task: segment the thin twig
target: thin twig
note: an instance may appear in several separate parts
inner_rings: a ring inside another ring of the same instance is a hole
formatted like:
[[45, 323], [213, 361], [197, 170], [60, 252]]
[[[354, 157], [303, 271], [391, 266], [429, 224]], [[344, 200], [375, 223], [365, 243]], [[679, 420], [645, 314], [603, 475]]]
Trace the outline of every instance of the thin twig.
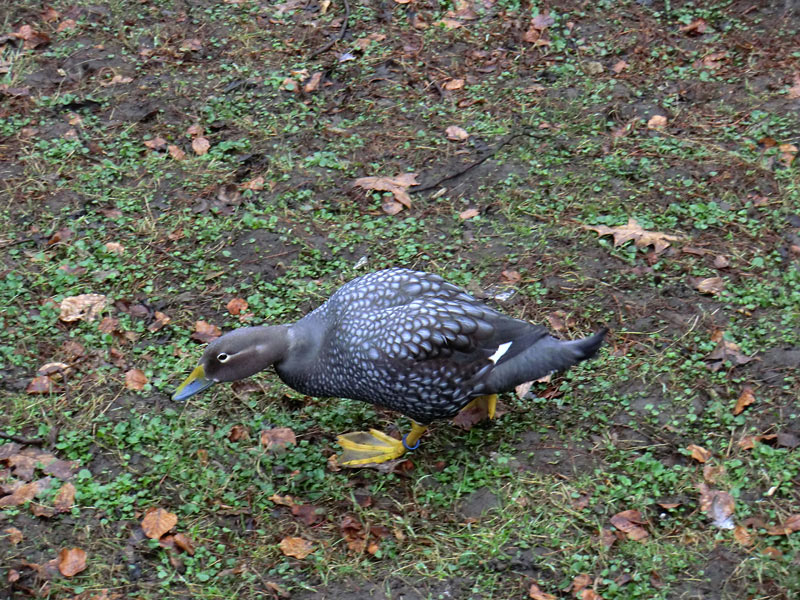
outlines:
[[25, 445], [40, 445], [45, 444], [46, 440], [42, 438], [27, 438], [2, 432], [0, 432], [0, 439], [4, 439], [19, 443]]
[[315, 51], [311, 53], [308, 57], [309, 60], [314, 58], [330, 49], [335, 44], [343, 39], [346, 33], [350, 16], [350, 9], [349, 0], [343, 0], [345, 8], [345, 14], [342, 26], [338, 35], [327, 43]]
[[518, 132], [510, 135], [503, 141], [498, 144], [478, 160], [473, 162], [454, 173], [446, 176], [431, 184], [421, 187], [408, 190], [411, 193], [419, 193], [438, 188], [442, 183], [458, 177], [466, 173], [472, 169], [478, 166], [493, 156], [501, 149], [511, 141], [516, 138], [526, 134], [522, 132]]

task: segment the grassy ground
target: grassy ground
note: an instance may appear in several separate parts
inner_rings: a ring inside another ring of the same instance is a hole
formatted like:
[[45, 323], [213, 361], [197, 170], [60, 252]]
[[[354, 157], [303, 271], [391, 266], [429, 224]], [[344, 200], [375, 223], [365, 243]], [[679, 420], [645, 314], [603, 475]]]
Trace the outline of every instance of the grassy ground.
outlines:
[[[528, 598], [795, 598], [800, 592], [800, 435], [797, 366], [800, 362], [800, 160], [800, 7], [775, 2], [569, 1], [547, 4], [517, 0], [373, 2], [300, 2], [202, 1], [20, 2], [0, 7], [0, 219], [0, 388], [0, 471], [3, 598]], [[524, 399], [508, 394], [501, 419], [466, 430], [438, 423], [416, 453], [392, 471], [334, 469], [335, 434], [371, 426], [407, 428], [404, 418], [353, 401], [305, 398], [282, 385], [272, 371], [176, 405], [168, 395], [195, 364], [203, 348], [192, 336], [199, 319], [222, 328], [295, 320], [357, 274], [391, 265], [435, 271], [515, 316], [554, 326], [563, 337], [580, 337], [605, 324], [613, 331], [599, 357], [534, 388]], [[390, 216], [382, 207], [387, 198], [352, 185], [358, 177], [410, 173], [429, 191], [411, 194], [410, 207]], [[632, 217], [646, 230], [678, 237], [662, 253], [583, 228], [624, 226]], [[108, 298], [97, 319], [59, 320], [61, 301], [88, 292]], [[154, 506], [178, 518], [162, 541], [147, 538], [140, 523]], [[262, 442], [262, 432], [290, 427], [297, 441], [279, 453]], [[61, 550], [84, 550], [87, 568], [73, 575]], [[311, 550], [303, 559], [289, 556], [291, 539]], [[236, 317], [225, 306], [237, 297], [249, 305]], [[462, 142], [447, 139], [450, 125], [470, 134]], [[54, 373], [33, 380], [47, 362]], [[313, 54], [344, 31], [330, 50]]]

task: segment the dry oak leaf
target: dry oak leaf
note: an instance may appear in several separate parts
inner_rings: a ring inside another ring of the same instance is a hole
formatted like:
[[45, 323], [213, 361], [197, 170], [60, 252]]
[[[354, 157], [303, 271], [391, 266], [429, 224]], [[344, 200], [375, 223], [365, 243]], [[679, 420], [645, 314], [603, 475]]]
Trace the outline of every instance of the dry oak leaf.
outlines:
[[612, 67], [612, 71], [617, 74], [621, 73], [624, 70], [628, 67], [628, 63], [627, 62], [623, 60], [619, 60], [619, 61], [615, 63]]
[[177, 524], [179, 518], [175, 514], [158, 507], [152, 507], [146, 512], [141, 524], [142, 529], [146, 536], [152, 539], [159, 539]]
[[171, 318], [162, 312], [158, 311], [155, 311], [154, 316], [155, 318], [152, 323], [148, 327], [148, 331], [155, 332], [161, 329], [171, 321]]
[[698, 18], [690, 23], [679, 28], [679, 31], [691, 35], [699, 35], [704, 33], [707, 28], [707, 24], [702, 18]]
[[258, 176], [240, 185], [244, 189], [254, 191], [258, 191], [263, 190], [266, 181], [263, 176]]
[[168, 143], [165, 139], [159, 136], [155, 137], [155, 138], [145, 141], [144, 144], [146, 147], [152, 150], [157, 150], [162, 148]]
[[635, 219], [629, 218], [627, 225], [615, 227], [609, 227], [604, 225], [594, 226], [583, 226], [583, 228], [597, 232], [600, 236], [611, 235], [614, 237], [614, 246], [617, 247], [630, 241], [633, 240], [636, 246], [642, 248], [652, 245], [656, 254], [660, 254], [670, 246], [671, 242], [679, 240], [679, 237], [657, 232], [644, 230]]
[[694, 285], [701, 293], [713, 295], [718, 295], [724, 290], [725, 284], [724, 280], [719, 277], [713, 277], [700, 280]]
[[148, 380], [144, 372], [139, 369], [131, 369], [125, 373], [125, 387], [130, 390], [141, 391], [147, 383]]
[[654, 115], [648, 120], [647, 125], [648, 129], [659, 129], [664, 128], [667, 124], [667, 118], [662, 115]]
[[463, 220], [467, 220], [475, 217], [480, 214], [479, 210], [475, 208], [469, 208], [459, 213], [459, 218]]
[[353, 185], [369, 190], [392, 192], [396, 202], [386, 202], [383, 206], [384, 211], [390, 214], [396, 214], [402, 210], [404, 205], [407, 209], [411, 207], [411, 200], [407, 190], [409, 187], [418, 185], [416, 173], [404, 173], [395, 177], [365, 177], [357, 179]]
[[733, 515], [735, 510], [735, 503], [733, 497], [728, 493], [723, 491], [710, 489], [704, 482], [697, 486], [700, 493], [699, 503], [701, 511], [706, 513], [712, 520], [713, 525], [721, 529], [734, 529]]
[[733, 410], [733, 415], [738, 415], [743, 412], [744, 408], [755, 402], [755, 398], [753, 390], [750, 386], [745, 386], [737, 400], [736, 404]]
[[542, 592], [538, 585], [535, 583], [531, 583], [529, 590], [529, 598], [536, 600], [557, 600], [556, 596], [548, 593]]
[[185, 132], [187, 136], [194, 137], [203, 136], [204, 131], [203, 127], [199, 124], [195, 123], [187, 128], [186, 132]]
[[725, 361], [730, 361], [734, 366], [743, 365], [754, 359], [745, 355], [740, 352], [737, 344], [728, 340], [720, 339], [716, 348], [704, 359], [709, 361], [709, 368], [715, 372], [721, 369], [724, 365]]
[[36, 394], [48, 394], [52, 392], [54, 384], [50, 377], [41, 375], [33, 378], [26, 388], [26, 393], [31, 395]]
[[754, 544], [753, 536], [744, 525], [736, 525], [734, 529], [733, 535], [735, 540], [740, 544], [744, 546], [750, 546]]
[[195, 548], [193, 542], [189, 537], [182, 533], [176, 533], [174, 536], [174, 541], [176, 546], [177, 546], [191, 556], [193, 556], [195, 552]]
[[570, 591], [576, 596], [584, 589], [591, 585], [592, 579], [588, 574], [580, 574], [574, 578], [568, 589]]
[[194, 152], [199, 156], [205, 155], [210, 148], [210, 143], [205, 137], [199, 136], [201, 137], [194, 138], [191, 145]]
[[267, 450], [282, 450], [291, 445], [296, 444], [296, 437], [293, 431], [289, 428], [282, 427], [284, 428], [277, 428], [261, 431], [261, 444], [266, 447]]
[[14, 489], [10, 494], [0, 498], [0, 507], [7, 506], [19, 506], [31, 500], [41, 491], [50, 486], [51, 478], [44, 478], [32, 482], [20, 485]]
[[323, 73], [321, 72], [315, 72], [304, 85], [303, 90], [305, 93], [309, 93], [313, 92], [317, 90], [322, 79]]
[[787, 93], [787, 99], [796, 99], [800, 98], [800, 74], [795, 74], [793, 78], [793, 85], [789, 89]]
[[283, 554], [287, 556], [303, 559], [313, 552], [314, 548], [311, 542], [300, 537], [287, 537], [280, 541], [279, 547]]
[[610, 520], [611, 524], [619, 530], [625, 533], [630, 540], [639, 541], [647, 537], [650, 534], [641, 526], [647, 522], [642, 518], [641, 512], [637, 510], [627, 510], [616, 514]]
[[462, 128], [454, 125], [452, 125], [446, 128], [445, 133], [448, 139], [452, 141], [463, 141], [469, 138], [468, 132]]
[[61, 487], [55, 497], [53, 503], [54, 507], [57, 513], [68, 512], [74, 505], [76, 489], [72, 483], [66, 482]]
[[169, 144], [167, 148], [169, 155], [175, 160], [181, 161], [185, 159], [186, 153], [178, 146], [173, 144]]
[[780, 154], [780, 161], [784, 166], [789, 167], [794, 162], [795, 158], [798, 153], [798, 147], [793, 144], [782, 144], [778, 147]]
[[238, 297], [232, 299], [227, 303], [226, 308], [230, 314], [235, 316], [241, 313], [246, 311], [248, 307], [248, 303], [243, 299]]
[[13, 545], [17, 545], [24, 539], [22, 531], [15, 527], [9, 527], [4, 529], [2, 533], [6, 534], [8, 538], [8, 542]]
[[712, 456], [711, 452], [704, 448], [694, 444], [690, 444], [687, 449], [691, 454], [692, 458], [701, 463], [707, 462]]
[[86, 552], [79, 548], [65, 548], [60, 551], [58, 559], [58, 568], [62, 575], [66, 577], [71, 577], [86, 569]]
[[451, 79], [443, 85], [444, 89], [449, 91], [453, 91], [458, 90], [463, 88], [465, 84], [465, 79]]
[[108, 301], [106, 295], [96, 294], [83, 294], [64, 298], [60, 304], [60, 312], [59, 319], [65, 322], [72, 322], [80, 320], [88, 321], [92, 321], [96, 318], [106, 305]]
[[800, 514], [794, 514], [786, 519], [782, 524], [766, 528], [769, 535], [788, 535], [794, 532], [800, 531]]
[[190, 337], [195, 340], [202, 342], [209, 342], [219, 337], [222, 333], [220, 328], [214, 325], [199, 319], [195, 324], [195, 331]]

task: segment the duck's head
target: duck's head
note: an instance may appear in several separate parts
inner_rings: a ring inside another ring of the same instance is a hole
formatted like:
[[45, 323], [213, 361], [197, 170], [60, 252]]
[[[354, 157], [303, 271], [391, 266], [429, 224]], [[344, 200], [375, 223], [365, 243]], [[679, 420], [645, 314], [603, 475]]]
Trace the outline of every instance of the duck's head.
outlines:
[[217, 383], [241, 380], [254, 374], [283, 359], [288, 348], [288, 332], [286, 326], [272, 326], [268, 327], [247, 327], [234, 330], [216, 339], [209, 344], [197, 366], [181, 385], [173, 393], [172, 400], [183, 401]]

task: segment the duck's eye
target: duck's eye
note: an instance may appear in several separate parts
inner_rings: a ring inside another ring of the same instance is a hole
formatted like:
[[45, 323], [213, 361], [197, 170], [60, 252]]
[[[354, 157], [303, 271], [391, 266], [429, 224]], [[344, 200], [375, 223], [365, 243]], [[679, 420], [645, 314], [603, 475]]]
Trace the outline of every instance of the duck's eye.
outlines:
[[228, 354], [224, 353], [220, 353], [219, 355], [218, 353], [217, 359], [220, 363], [224, 363], [230, 358]]

